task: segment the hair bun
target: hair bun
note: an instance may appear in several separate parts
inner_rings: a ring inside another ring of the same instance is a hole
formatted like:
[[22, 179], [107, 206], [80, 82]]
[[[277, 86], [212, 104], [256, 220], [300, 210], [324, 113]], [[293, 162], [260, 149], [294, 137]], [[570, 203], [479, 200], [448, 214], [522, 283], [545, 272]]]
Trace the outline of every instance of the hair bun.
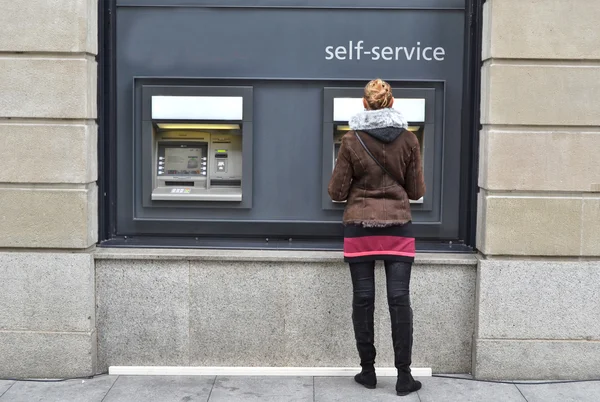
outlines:
[[393, 97], [392, 90], [388, 83], [378, 78], [369, 82], [365, 87], [364, 92], [364, 97], [370, 110], [375, 110], [390, 107], [391, 101]]

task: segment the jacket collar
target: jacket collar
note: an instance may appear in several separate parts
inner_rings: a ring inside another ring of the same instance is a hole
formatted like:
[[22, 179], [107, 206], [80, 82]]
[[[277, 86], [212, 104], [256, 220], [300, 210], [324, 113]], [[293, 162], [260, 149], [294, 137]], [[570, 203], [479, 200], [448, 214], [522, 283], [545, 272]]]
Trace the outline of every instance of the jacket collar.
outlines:
[[384, 108], [386, 109], [372, 110], [365, 110], [355, 115], [350, 119], [349, 124], [351, 129], [365, 131], [391, 127], [401, 129], [406, 129], [408, 126], [407, 122], [403, 115], [397, 110], [390, 108]]

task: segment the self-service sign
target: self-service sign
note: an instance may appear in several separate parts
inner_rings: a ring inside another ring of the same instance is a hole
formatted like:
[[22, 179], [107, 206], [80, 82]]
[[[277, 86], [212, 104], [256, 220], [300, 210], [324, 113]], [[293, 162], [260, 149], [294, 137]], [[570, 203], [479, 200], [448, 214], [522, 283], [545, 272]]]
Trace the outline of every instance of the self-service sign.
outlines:
[[380, 76], [390, 79], [461, 78], [463, 54], [464, 10], [386, 10], [251, 8], [141, 8], [129, 7], [120, 10], [119, 41], [119, 54], [122, 62], [143, 74], [172, 76], [175, 69], [183, 76], [266, 78], [365, 78]]

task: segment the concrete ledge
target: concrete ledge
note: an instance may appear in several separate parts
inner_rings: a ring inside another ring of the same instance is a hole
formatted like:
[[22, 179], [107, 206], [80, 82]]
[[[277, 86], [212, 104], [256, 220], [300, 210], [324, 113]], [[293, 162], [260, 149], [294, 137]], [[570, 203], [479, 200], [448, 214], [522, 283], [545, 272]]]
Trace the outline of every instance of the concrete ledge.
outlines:
[[93, 375], [96, 371], [96, 332], [34, 332], [0, 331], [0, 354], [1, 358], [0, 373], [0, 378], [67, 378]]
[[[97, 248], [94, 252], [94, 258], [98, 260], [175, 260], [196, 261], [200, 260], [209, 261], [283, 262], [343, 262], [343, 256], [341, 252], [315, 251], [286, 251], [264, 250], [214, 250], [180, 249]], [[477, 265], [477, 254], [425, 253], [417, 253], [415, 264], [421, 265]]]
[[535, 340], [499, 340], [477, 339], [475, 343], [476, 351], [474, 357], [473, 376], [478, 379], [495, 380], [572, 380], [597, 379], [600, 371], [600, 342], [594, 341], [581, 341], [557, 340], [553, 341]]
[[[357, 367], [228, 367], [218, 366], [214, 367], [166, 366], [111, 366], [108, 370], [108, 375], [137, 376], [226, 376], [230, 377], [237, 376], [251, 376], [300, 377], [304, 376], [313, 377], [354, 377], [357, 372]], [[377, 377], [397, 377], [397, 369], [393, 367], [381, 368], [377, 367]], [[432, 377], [431, 369], [411, 367], [411, 374], [415, 377]]]

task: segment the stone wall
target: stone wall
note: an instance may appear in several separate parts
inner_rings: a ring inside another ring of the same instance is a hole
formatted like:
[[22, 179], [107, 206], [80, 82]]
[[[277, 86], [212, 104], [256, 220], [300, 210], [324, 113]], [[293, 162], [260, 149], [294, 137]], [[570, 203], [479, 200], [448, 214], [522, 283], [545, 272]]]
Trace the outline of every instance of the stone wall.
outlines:
[[488, 0], [484, 7], [481, 133], [477, 247], [486, 256], [480, 261], [478, 277], [478, 313], [473, 372], [479, 378], [594, 378], [600, 370], [600, 352], [597, 313], [600, 309], [600, 260], [600, 165], [596, 160], [600, 151], [600, 38], [596, 18], [600, 13], [600, 2], [572, 0]]
[[[307, 261], [303, 252], [272, 265], [248, 261], [249, 251], [231, 266], [214, 260], [179, 258], [169, 260], [164, 249], [152, 260], [132, 260], [131, 255], [99, 260], [96, 270], [92, 254], [98, 236], [97, 211], [97, 0], [0, 0], [0, 265], [0, 377], [64, 377], [96, 373], [97, 349], [100, 371], [110, 364], [230, 364], [235, 353], [244, 364], [294, 365], [349, 364], [354, 355], [349, 323], [349, 303], [342, 292], [349, 284], [341, 265], [323, 260]], [[600, 4], [597, 0], [486, 0], [484, 12], [480, 165], [477, 245], [482, 254], [476, 275], [470, 264], [416, 264], [413, 284], [416, 322], [415, 365], [429, 365], [437, 371], [466, 372], [471, 366], [476, 378], [590, 378], [600, 372], [600, 343], [597, 313], [600, 307], [600, 164], [596, 161], [600, 144], [600, 36], [597, 26]], [[382, 365], [391, 365], [391, 347], [385, 340], [385, 299], [379, 296], [378, 305]], [[272, 350], [235, 332], [244, 326], [253, 338], [268, 336]], [[139, 304], [139, 312], [122, 303], [116, 294]], [[135, 326], [120, 325], [121, 313]], [[268, 332], [253, 323], [264, 318]], [[245, 311], [245, 300], [251, 300], [255, 308]], [[263, 282], [271, 285], [266, 292], [258, 290]], [[98, 326], [95, 305], [96, 288], [98, 292]], [[231, 351], [224, 349], [223, 342], [234, 345]], [[137, 349], [123, 347], [126, 340]], [[213, 349], [201, 347], [209, 340]], [[308, 287], [291, 286], [299, 281]], [[226, 301], [221, 286], [228, 290]]]
[[97, 110], [97, 0], [34, 0], [20, 1], [0, 0], [0, 150], [0, 298], [0, 377], [62, 377], [91, 374], [95, 371], [96, 349], [93, 260], [89, 250], [97, 241], [97, 127], [95, 122]]
[[[163, 250], [119, 250], [101, 249], [96, 254], [98, 369], [103, 372], [110, 366], [157, 366], [326, 367], [359, 367], [351, 320], [352, 285], [347, 265], [343, 263], [341, 253], [321, 252], [192, 251], [170, 252]], [[422, 255], [418, 256], [411, 278], [412, 301], [415, 318], [413, 367], [430, 367], [437, 373], [464, 373], [470, 371], [475, 308], [475, 285], [477, 261], [475, 256]], [[385, 273], [382, 266], [376, 268], [376, 299], [375, 324], [378, 367], [394, 367], [391, 328], [385, 289]]]

